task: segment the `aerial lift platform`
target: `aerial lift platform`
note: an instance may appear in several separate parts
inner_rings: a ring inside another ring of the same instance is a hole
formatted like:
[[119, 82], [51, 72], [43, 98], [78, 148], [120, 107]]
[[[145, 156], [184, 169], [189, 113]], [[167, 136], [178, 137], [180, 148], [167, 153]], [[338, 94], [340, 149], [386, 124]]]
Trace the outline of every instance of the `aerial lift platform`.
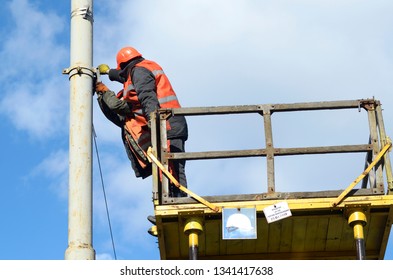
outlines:
[[[383, 259], [390, 233], [393, 215], [393, 179], [389, 154], [391, 146], [390, 140], [385, 131], [380, 101], [373, 99], [283, 104], [273, 104], [168, 109], [160, 109], [152, 115], [152, 147], [148, 152], [149, 157], [153, 162], [153, 200], [157, 224], [151, 228], [157, 237], [161, 259], [175, 260], [180, 259], [268, 259], [272, 260], [313, 259]], [[265, 137], [265, 145], [263, 149], [173, 153], [168, 152], [166, 129], [166, 120], [174, 115], [194, 116], [218, 114], [258, 114], [262, 117]], [[352, 145], [287, 148], [276, 147], [273, 142], [272, 123], [272, 113], [323, 110], [341, 110], [343, 109], [364, 111], [367, 115], [369, 131], [369, 143]], [[167, 171], [169, 162], [173, 160], [186, 159], [184, 160], [228, 159], [242, 157], [260, 157], [266, 160], [267, 188], [259, 193], [201, 197], [192, 191], [192, 186], [185, 190]], [[347, 188], [309, 192], [280, 192], [276, 190], [274, 162], [276, 157], [287, 156], [336, 154], [364, 153], [365, 157], [364, 169], [359, 171], [359, 175]], [[223, 216], [225, 209], [255, 209], [256, 238], [224, 239], [225, 226]], [[169, 180], [188, 193], [188, 197], [176, 198], [168, 196]], [[269, 218], [265, 210], [283, 204], [287, 209]]]

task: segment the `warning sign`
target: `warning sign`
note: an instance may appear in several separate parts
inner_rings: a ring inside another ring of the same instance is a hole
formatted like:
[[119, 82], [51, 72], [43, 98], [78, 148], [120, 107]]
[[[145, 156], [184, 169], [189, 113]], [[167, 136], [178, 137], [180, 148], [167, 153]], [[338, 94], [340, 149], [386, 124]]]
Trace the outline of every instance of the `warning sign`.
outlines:
[[288, 217], [292, 216], [291, 212], [287, 203], [287, 202], [284, 201], [267, 207], [263, 209], [266, 218], [268, 223], [274, 222]]

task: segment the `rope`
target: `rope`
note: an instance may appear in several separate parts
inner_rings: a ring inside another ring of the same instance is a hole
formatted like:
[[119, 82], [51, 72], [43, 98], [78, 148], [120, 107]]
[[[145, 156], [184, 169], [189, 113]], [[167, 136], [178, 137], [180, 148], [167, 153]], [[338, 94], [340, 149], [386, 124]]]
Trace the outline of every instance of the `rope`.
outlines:
[[117, 260], [116, 252], [115, 247], [110, 218], [108, 206], [105, 189], [102, 172], [100, 161], [96, 139], [97, 136], [95, 132], [94, 126], [94, 124], [92, 128], [93, 132], [93, 136], [95, 147], [98, 163], [101, 181], [102, 188], [103, 192], [106, 210], [110, 233], [113, 251], [115, 260]]
[[382, 149], [378, 154], [373, 161], [366, 169], [366, 170], [353, 181], [339, 196], [331, 206], [336, 207], [351, 190], [361, 181], [382, 158], [385, 154], [391, 147], [392, 143], [389, 141]]

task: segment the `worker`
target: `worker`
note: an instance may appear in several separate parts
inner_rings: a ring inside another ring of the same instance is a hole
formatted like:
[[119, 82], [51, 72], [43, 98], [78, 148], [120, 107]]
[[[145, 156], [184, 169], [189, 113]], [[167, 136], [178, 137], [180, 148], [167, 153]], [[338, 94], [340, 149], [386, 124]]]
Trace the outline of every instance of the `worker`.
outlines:
[[[101, 109], [104, 114], [108, 119], [121, 128], [122, 139], [136, 177], [147, 178], [152, 174], [151, 163], [148, 162], [146, 152], [151, 143], [150, 128], [150, 114], [159, 108], [179, 108], [180, 104], [168, 78], [158, 64], [142, 57], [141, 53], [134, 48], [129, 46], [121, 49], [117, 54], [117, 69], [112, 69], [106, 64], [99, 65], [98, 69], [101, 74], [107, 75], [111, 81], [116, 81], [123, 84], [123, 89], [117, 95], [112, 91], [103, 83], [99, 81], [96, 84], [97, 99]], [[167, 120], [167, 128], [168, 146], [170, 152], [185, 152], [185, 142], [188, 137], [188, 130], [186, 120], [184, 116], [174, 115]], [[185, 173], [185, 160], [177, 160], [170, 163], [169, 170], [182, 186], [187, 187], [187, 181]], [[187, 195], [171, 183], [169, 184], [169, 197], [183, 197]]]

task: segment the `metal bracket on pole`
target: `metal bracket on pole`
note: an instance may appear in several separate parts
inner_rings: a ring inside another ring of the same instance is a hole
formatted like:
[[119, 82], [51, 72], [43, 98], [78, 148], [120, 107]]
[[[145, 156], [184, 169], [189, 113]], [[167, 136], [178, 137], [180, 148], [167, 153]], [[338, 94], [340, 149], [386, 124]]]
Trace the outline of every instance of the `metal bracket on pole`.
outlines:
[[94, 21], [93, 16], [93, 12], [91, 8], [89, 7], [82, 7], [84, 8], [79, 8], [72, 11], [71, 14], [71, 18], [75, 16], [82, 16], [84, 19], [88, 20], [93, 23]]
[[96, 73], [97, 72], [95, 68], [92, 69], [88, 67], [82, 66], [76, 66], [64, 69], [63, 69], [62, 73], [68, 75], [69, 75], [69, 79], [76, 75], [87, 75], [93, 78], [95, 77]]
[[333, 203], [332, 206], [335, 207], [339, 204], [348, 193], [365, 177], [371, 170], [383, 157], [387, 151], [391, 148], [392, 144], [391, 142], [388, 142], [378, 154], [373, 161], [362, 174], [345, 189]]
[[216, 212], [217, 212], [221, 211], [219, 207], [211, 203], [194, 193], [180, 184], [175, 178], [162, 164], [154, 155], [150, 146], [147, 151], [147, 155], [149, 159], [150, 160], [159, 167], [159, 168], [173, 184], [177, 187], [182, 191], [188, 194], [192, 197], [198, 201], [211, 209]]

